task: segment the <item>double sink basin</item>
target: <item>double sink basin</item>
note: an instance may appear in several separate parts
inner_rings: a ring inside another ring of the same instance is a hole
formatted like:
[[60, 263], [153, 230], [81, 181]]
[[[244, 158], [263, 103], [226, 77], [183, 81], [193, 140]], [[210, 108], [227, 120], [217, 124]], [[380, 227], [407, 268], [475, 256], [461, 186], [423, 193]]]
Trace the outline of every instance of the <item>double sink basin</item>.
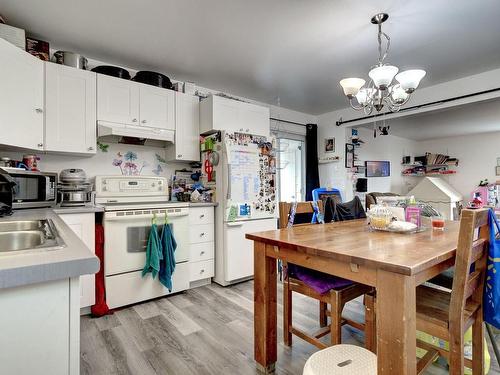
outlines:
[[22, 252], [36, 250], [54, 250], [62, 248], [65, 244], [58, 232], [51, 219], [42, 219], [40, 220], [32, 220], [6, 221], [0, 222], [0, 256], [3, 254], [11, 254], [14, 252]]

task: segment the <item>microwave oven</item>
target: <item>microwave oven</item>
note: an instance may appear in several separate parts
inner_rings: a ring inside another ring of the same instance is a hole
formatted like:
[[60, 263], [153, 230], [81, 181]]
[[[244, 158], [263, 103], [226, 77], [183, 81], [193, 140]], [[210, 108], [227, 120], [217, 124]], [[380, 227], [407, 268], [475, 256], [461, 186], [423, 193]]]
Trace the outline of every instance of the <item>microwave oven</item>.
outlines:
[[12, 208], [15, 209], [30, 208], [51, 207], [56, 205], [57, 201], [57, 173], [46, 173], [35, 171], [28, 171], [17, 168], [1, 168], [6, 172], [7, 172], [15, 183], [13, 190], [13, 199]]

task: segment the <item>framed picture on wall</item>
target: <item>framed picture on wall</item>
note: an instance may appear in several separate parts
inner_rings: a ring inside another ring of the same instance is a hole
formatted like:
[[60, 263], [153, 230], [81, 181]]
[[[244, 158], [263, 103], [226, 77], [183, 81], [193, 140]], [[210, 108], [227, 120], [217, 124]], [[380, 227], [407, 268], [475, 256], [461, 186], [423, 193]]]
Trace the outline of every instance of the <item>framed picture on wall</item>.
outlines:
[[346, 143], [345, 146], [345, 167], [348, 168], [353, 168], [354, 164], [354, 145], [349, 143]]
[[324, 152], [327, 153], [334, 153], [335, 151], [335, 138], [325, 138], [324, 143]]

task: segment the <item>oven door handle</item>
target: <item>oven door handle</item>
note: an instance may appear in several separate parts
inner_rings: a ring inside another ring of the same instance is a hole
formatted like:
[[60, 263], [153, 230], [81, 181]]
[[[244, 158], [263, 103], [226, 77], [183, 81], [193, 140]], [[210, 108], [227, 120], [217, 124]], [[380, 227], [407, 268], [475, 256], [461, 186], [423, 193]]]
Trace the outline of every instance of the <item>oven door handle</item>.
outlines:
[[[104, 216], [104, 221], [116, 221], [139, 220], [151, 220], [153, 217], [152, 213], [147, 215], [135, 215], [113, 216]], [[167, 214], [168, 219], [169, 218], [174, 218], [188, 216], [189, 212], [183, 212], [181, 213], [175, 213]], [[160, 223], [162, 221], [164, 217], [164, 216], [163, 212], [156, 215]]]

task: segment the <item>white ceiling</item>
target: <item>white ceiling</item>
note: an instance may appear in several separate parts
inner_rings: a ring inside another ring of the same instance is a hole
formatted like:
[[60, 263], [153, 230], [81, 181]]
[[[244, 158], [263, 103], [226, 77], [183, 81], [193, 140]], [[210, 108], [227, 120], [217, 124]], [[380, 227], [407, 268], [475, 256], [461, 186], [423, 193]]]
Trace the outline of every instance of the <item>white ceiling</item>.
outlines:
[[500, 67], [500, 8], [498, 0], [437, 0], [433, 1], [411, 0], [357, 0], [204, 0], [91, 0], [79, 1], [57, 0], [0, 0], [0, 11], [10, 24], [22, 27], [50, 42], [52, 46], [79, 52], [92, 58], [139, 69], [154, 69], [181, 80], [192, 80], [203, 86], [273, 104], [280, 95], [282, 106], [312, 114], [319, 114], [347, 106], [337, 81], [346, 76], [364, 76], [377, 59], [376, 27], [370, 24], [370, 17], [381, 10], [391, 15], [384, 30], [391, 36], [393, 48], [388, 60], [403, 69], [421, 67], [429, 72], [422, 85], [429, 85]]
[[[426, 113], [397, 118], [392, 120], [387, 120], [385, 124], [390, 126], [389, 133], [391, 135], [414, 140], [419, 141], [442, 138], [500, 131], [500, 99], [493, 99], [493, 100], [464, 105], [457, 107], [453, 107], [443, 110], [427, 112]], [[373, 129], [373, 123], [362, 126], [369, 129]], [[384, 124], [379, 121], [377, 127]]]

